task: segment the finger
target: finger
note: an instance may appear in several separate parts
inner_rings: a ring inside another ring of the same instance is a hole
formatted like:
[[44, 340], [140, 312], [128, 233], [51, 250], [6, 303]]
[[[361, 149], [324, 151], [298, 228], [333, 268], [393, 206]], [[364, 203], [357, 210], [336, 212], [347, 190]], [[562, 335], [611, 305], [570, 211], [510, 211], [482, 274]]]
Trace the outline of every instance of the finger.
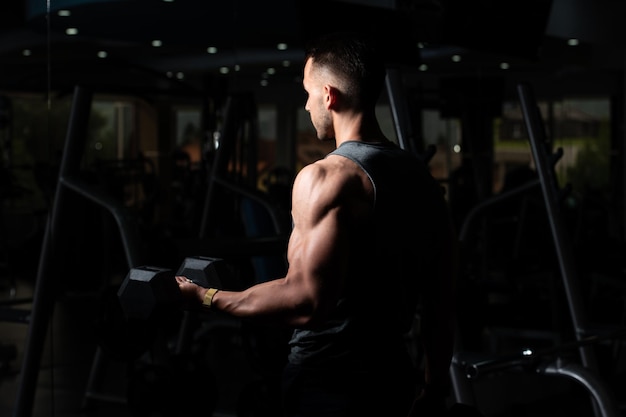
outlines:
[[192, 280], [186, 277], [182, 276], [177, 276], [175, 277], [176, 281], [180, 284], [189, 283], [194, 283]]
[[176, 280], [179, 285], [182, 285], [186, 283], [192, 283], [193, 281], [187, 278], [188, 277], [180, 276], [175, 276]]

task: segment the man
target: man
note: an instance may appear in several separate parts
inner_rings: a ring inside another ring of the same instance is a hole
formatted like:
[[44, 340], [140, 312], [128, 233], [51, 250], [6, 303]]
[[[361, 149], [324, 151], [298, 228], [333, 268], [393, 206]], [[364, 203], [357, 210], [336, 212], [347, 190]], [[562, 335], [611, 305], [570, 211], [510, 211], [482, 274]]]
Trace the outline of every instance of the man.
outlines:
[[[296, 177], [292, 191], [293, 228], [287, 248], [288, 270], [285, 277], [258, 284], [240, 292], [201, 288], [181, 277], [176, 277], [187, 304], [218, 310], [243, 319], [293, 328], [287, 365], [283, 375], [284, 412], [286, 416], [364, 416], [407, 417], [419, 382], [428, 387], [413, 408], [413, 414], [432, 403], [442, 408], [448, 385], [448, 370], [452, 353], [453, 241], [451, 224], [442, 190], [419, 159], [385, 138], [375, 115], [375, 106], [384, 86], [385, 64], [370, 44], [356, 34], [335, 34], [320, 39], [306, 50], [302, 84], [308, 96], [305, 106], [320, 141], [336, 141], [336, 150], [322, 159], [303, 168]], [[425, 374], [421, 381], [407, 349], [406, 335], [413, 325], [418, 304], [421, 308], [421, 338], [424, 342]]]

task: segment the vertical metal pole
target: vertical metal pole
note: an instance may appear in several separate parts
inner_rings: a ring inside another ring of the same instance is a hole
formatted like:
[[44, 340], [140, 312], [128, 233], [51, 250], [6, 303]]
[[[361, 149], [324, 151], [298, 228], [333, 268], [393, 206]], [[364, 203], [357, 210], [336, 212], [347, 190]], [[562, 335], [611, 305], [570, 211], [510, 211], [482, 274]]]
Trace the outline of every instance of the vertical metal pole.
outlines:
[[48, 221], [43, 241], [34, 293], [33, 304], [21, 371], [20, 379], [13, 417], [23, 417], [30, 416], [32, 412], [42, 354], [47, 332], [49, 319], [52, 315], [54, 308], [56, 290], [60, 285], [53, 280], [61, 275], [53, 273], [56, 265], [55, 248], [61, 228], [61, 215], [63, 211], [67, 190], [63, 185], [62, 177], [79, 170], [82, 154], [80, 145], [85, 138], [89, 116], [92, 93], [80, 87], [76, 87], [74, 92], [73, 105], [71, 111], [63, 157], [61, 162], [55, 196]]
[[387, 68], [386, 83], [386, 88], [399, 146], [412, 152], [415, 153], [414, 146], [410, 139], [411, 133], [411, 124], [408, 116], [407, 105], [405, 98], [402, 94], [400, 72], [398, 68]]
[[[529, 86], [523, 83], [518, 85], [518, 92], [528, 132], [530, 143], [544, 198], [551, 230], [570, 313], [577, 340], [584, 339], [587, 328], [581, 295], [578, 285], [578, 278], [575, 272], [572, 251], [564, 226], [560, 209], [558, 187], [551, 160], [546, 144], [544, 128], [533, 94]], [[582, 345], [579, 349], [583, 365], [591, 369], [597, 369], [597, 363], [591, 347]]]
[[[221, 172], [223, 155], [226, 154], [225, 148], [227, 139], [226, 134], [233, 111], [233, 97], [229, 95], [225, 107], [224, 126], [219, 133], [220, 134], [212, 163], [210, 172], [207, 179], [207, 190], [205, 195], [201, 219], [200, 228], [198, 235], [199, 238], [206, 238], [210, 224], [212, 214], [211, 210], [214, 203], [215, 181], [216, 176]], [[227, 133], [231, 133], [229, 129]]]

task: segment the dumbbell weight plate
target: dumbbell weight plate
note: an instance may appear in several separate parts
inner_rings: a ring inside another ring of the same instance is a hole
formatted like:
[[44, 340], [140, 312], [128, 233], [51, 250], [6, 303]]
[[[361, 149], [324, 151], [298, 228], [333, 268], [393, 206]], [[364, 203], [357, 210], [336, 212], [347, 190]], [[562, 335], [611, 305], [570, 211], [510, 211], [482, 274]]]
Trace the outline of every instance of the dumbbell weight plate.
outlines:
[[174, 270], [150, 266], [139, 266], [130, 270], [119, 288], [118, 293], [120, 304], [127, 318], [132, 319], [147, 320], [154, 315], [156, 311], [179, 306], [182, 299], [181, 294], [174, 276]]
[[225, 279], [231, 274], [224, 259], [200, 256], [186, 257], [176, 273], [179, 276], [184, 276], [191, 280], [198, 285], [207, 288], [225, 288]]

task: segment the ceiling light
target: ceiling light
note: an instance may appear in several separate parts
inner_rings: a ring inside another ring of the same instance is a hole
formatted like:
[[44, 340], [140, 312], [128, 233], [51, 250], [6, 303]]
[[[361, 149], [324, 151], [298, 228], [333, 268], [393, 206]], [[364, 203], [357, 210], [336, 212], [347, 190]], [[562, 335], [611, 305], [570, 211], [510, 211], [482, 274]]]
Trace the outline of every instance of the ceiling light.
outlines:
[[278, 43], [277, 45], [277, 49], [280, 50], [286, 50], [288, 47], [289, 46], [285, 43]]
[[66, 34], [71, 36], [79, 34], [78, 33], [78, 29], [76, 28], [67, 28], [65, 32]]
[[31, 56], [32, 52], [30, 49], [25, 49], [22, 51], [22, 55], [25, 56]]
[[97, 55], [99, 59], [100, 58], [106, 58], [108, 54], [107, 53], [106, 51], [98, 51]]
[[162, 45], [162, 41], [157, 39], [158, 40], [153, 40], [151, 43], [152, 46], [155, 47], [161, 47]]
[[456, 54], [452, 56], [451, 59], [454, 62], [460, 62], [461, 60], [461, 56], [457, 54]]
[[288, 60], [284, 60], [283, 62], [282, 60], [282, 66], [285, 67], [289, 67], [291, 64], [292, 63]]
[[575, 38], [572, 38], [567, 40], [567, 45], [570, 46], [575, 46], [579, 45], [579, 40]]
[[418, 70], [423, 72], [428, 70], [428, 65], [426, 64], [422, 64], [417, 68], [420, 69]]
[[71, 14], [70, 10], [64, 9], [62, 9], [57, 12], [58, 16], [65, 17], [67, 17], [71, 15]]
[[500, 63], [499, 67], [501, 68], [499, 69], [505, 70], [510, 68], [509, 63], [505, 62], [501, 62], [503, 63]]
[[260, 81], [260, 85], [263, 87], [265, 87], [270, 83], [266, 80], [264, 79]]
[[222, 66], [224, 67], [220, 67], [219, 72], [222, 74], [228, 74], [230, 70], [229, 69], [228, 67]]
[[212, 46], [211, 46], [207, 48], [207, 52], [210, 54], [216, 54], [218, 50], [217, 49], [216, 47]]

